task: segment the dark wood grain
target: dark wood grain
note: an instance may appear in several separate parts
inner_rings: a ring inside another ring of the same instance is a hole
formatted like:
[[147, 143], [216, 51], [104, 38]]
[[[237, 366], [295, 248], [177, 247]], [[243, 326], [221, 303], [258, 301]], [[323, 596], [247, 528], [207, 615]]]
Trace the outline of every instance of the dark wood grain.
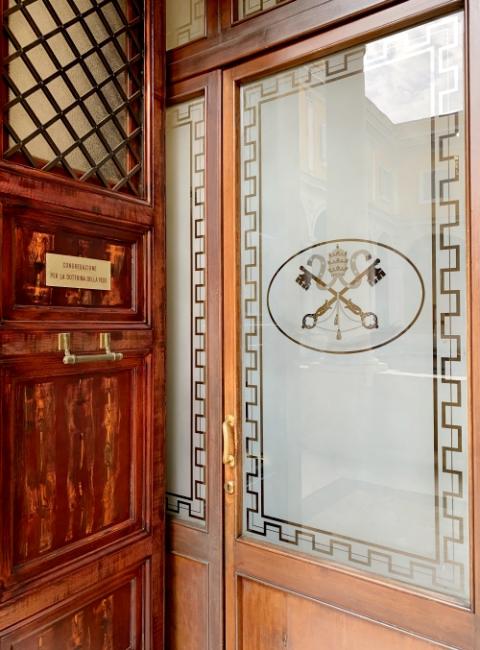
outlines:
[[131, 572], [82, 595], [76, 597], [20, 625], [15, 626], [14, 630], [7, 633], [0, 642], [0, 648], [12, 650], [36, 650], [40, 648], [81, 648], [85, 650], [121, 650], [138, 649], [142, 647], [141, 634], [143, 614], [144, 577], [141, 565], [133, 574]]
[[[0, 648], [42, 648], [49, 650], [70, 647], [111, 650], [163, 648], [164, 500], [164, 206], [163, 138], [164, 122], [164, 0], [145, 0], [145, 26], [138, 31], [145, 47], [144, 94], [145, 102], [144, 180], [146, 193], [143, 200], [8, 161], [0, 161], [0, 184], [2, 284], [0, 299], [0, 404], [2, 416], [0, 438], [0, 470], [2, 493], [0, 524]], [[112, 261], [113, 281], [109, 294], [45, 289], [42, 274], [42, 250]], [[112, 349], [124, 353], [123, 361], [66, 367], [57, 343], [58, 332], [72, 332], [72, 353], [81, 354], [99, 352], [99, 332], [112, 332]]]
[[2, 600], [6, 600], [25, 580], [59, 568], [63, 562], [82, 557], [86, 552], [144, 530], [150, 517], [144, 510], [147, 487], [144, 483], [144, 464], [148, 435], [145, 418], [141, 406], [145, 402], [150, 384], [148, 358], [127, 355], [114, 369], [97, 364], [87, 364], [81, 369], [64, 367], [55, 369], [61, 363], [57, 354], [57, 359], [35, 357], [2, 366], [4, 393], [4, 435], [2, 457], [11, 461], [3, 476], [2, 493], [11, 497], [2, 501], [3, 522], [11, 522], [10, 527], [4, 526], [5, 543], [2, 547]]
[[[13, 278], [7, 273], [3, 274], [4, 302], [4, 318], [19, 323], [43, 322], [47, 326], [51, 320], [74, 320], [81, 323], [104, 320], [122, 323], [142, 323], [147, 326], [150, 316], [145, 292], [146, 262], [149, 256], [150, 238], [147, 230], [137, 227], [117, 227], [114, 232], [106, 225], [94, 224], [72, 218], [65, 224], [65, 214], [60, 215], [55, 211], [5, 206], [3, 213], [3, 258], [5, 266], [12, 269]], [[110, 261], [111, 267], [111, 289], [107, 291], [54, 287], [48, 287], [46, 281], [46, 253], [52, 253]]]
[[[50, 355], [54, 354], [57, 360], [63, 356], [58, 350], [58, 332], [29, 328], [15, 329], [0, 329], [0, 353], [4, 361], [16, 359], [22, 359], [31, 355]], [[132, 352], [136, 350], [147, 350], [151, 348], [153, 337], [151, 329], [113, 329], [113, 324], [109, 323], [108, 327], [111, 333], [112, 348], [116, 351], [120, 351], [124, 353]], [[85, 353], [97, 353], [99, 349], [98, 323], [94, 323], [97, 331], [84, 331], [74, 327], [74, 323], [68, 323], [63, 322], [56, 326], [65, 329], [72, 329], [71, 339], [72, 343], [72, 350], [80, 350]]]
[[147, 113], [146, 130], [147, 184], [150, 188], [153, 212], [152, 252], [150, 261], [151, 275], [147, 280], [147, 294], [152, 316], [152, 381], [148, 393], [149, 397], [145, 406], [152, 437], [149, 443], [151, 454], [147, 459], [145, 481], [151, 487], [147, 493], [145, 507], [152, 517], [148, 527], [152, 543], [152, 555], [149, 562], [150, 616], [149, 622], [150, 634], [146, 636], [145, 648], [163, 649], [165, 636], [165, 521], [165, 498], [166, 476], [165, 460], [166, 386], [165, 372], [166, 288], [165, 268], [166, 252], [165, 219], [165, 88], [166, 84], [165, 53], [165, 0], [148, 0], [146, 32], [147, 56], [146, 85], [147, 89], [146, 106]]
[[[97, 552], [94, 557], [61, 567], [53, 574], [40, 578], [32, 585], [24, 587], [20, 597], [10, 602], [7, 607], [0, 607], [0, 622], [2, 631], [15, 629], [23, 625], [26, 620], [44, 616], [51, 608], [58, 607], [58, 603], [67, 603], [85, 593], [95, 590], [99, 585], [102, 590], [104, 585], [114, 583], [118, 577], [134, 570], [136, 566], [142, 565], [142, 571], [145, 581], [145, 597], [149, 595], [148, 585], [152, 578], [151, 573], [152, 539], [142, 533], [130, 542], [114, 549], [110, 548]], [[150, 620], [145, 616], [145, 625]]]

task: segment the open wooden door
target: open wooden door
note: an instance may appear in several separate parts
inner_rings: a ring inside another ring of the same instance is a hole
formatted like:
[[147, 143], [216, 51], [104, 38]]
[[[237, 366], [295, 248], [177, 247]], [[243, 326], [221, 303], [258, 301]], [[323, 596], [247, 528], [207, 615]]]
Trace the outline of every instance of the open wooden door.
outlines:
[[479, 286], [479, 193], [476, 175], [479, 164], [479, 3], [408, 0], [224, 72], [224, 235], [226, 635], [226, 650], [309, 649], [480, 648], [478, 486]]
[[163, 2], [130, 0], [39, 2], [2, 2], [2, 126], [0, 174], [2, 280], [0, 341], [1, 403], [0, 473], [1, 491], [0, 647], [11, 650], [77, 648], [96, 650], [163, 648], [163, 317], [161, 308], [163, 297]]
[[169, 650], [216, 650], [223, 647], [223, 468], [221, 458], [222, 385], [221, 240], [220, 180], [221, 172], [221, 74], [217, 71], [170, 86], [166, 112], [166, 231], [167, 253], [167, 434], [167, 605], [169, 620], [166, 637]]

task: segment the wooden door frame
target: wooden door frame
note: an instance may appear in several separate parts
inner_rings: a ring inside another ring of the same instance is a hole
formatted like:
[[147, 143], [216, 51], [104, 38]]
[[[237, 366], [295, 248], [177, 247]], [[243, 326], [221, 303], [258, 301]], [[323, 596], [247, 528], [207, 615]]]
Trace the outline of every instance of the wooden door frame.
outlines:
[[[205, 129], [206, 141], [205, 164], [206, 280], [207, 291], [206, 302], [207, 341], [206, 447], [206, 488], [207, 492], [206, 523], [204, 528], [192, 526], [189, 522], [171, 517], [167, 522], [167, 554], [203, 564], [207, 572], [208, 592], [208, 621], [202, 621], [205, 625], [206, 648], [213, 650], [223, 647], [223, 486], [221, 427], [222, 423], [222, 394], [220, 389], [222, 384], [222, 305], [221, 301], [222, 273], [221, 175], [221, 91], [221, 73], [216, 71], [170, 86], [167, 95], [167, 105], [172, 105], [203, 96], [205, 100]], [[170, 583], [167, 570], [167, 591]], [[168, 335], [167, 331], [167, 355], [168, 351]]]
[[235, 20], [235, 0], [207, 0], [206, 36], [171, 50], [167, 54], [167, 62], [171, 82], [177, 82], [228, 65], [235, 64], [238, 60], [255, 55], [267, 49], [279, 46], [329, 27], [341, 21], [352, 20], [369, 12], [380, 10], [399, 1], [396, 0], [344, 0], [335, 3], [330, 0], [292, 0], [256, 13], [239, 20]]
[[[238, 65], [224, 73], [224, 121], [223, 176], [224, 196], [224, 411], [236, 415], [236, 422], [241, 422], [241, 399], [238, 381], [240, 323], [238, 318], [240, 293], [237, 254], [239, 239], [237, 216], [239, 202], [238, 157], [238, 100], [240, 83], [347, 48], [464, 8], [466, 21], [465, 51], [467, 88], [466, 96], [467, 188], [469, 223], [469, 297], [470, 392], [478, 396], [480, 388], [480, 340], [472, 334], [480, 330], [480, 259], [480, 185], [470, 182], [471, 172], [480, 168], [480, 78], [473, 70], [480, 60], [480, 7], [475, 1], [459, 2], [452, 0], [407, 0], [407, 1], [335, 28], [303, 41]], [[431, 594], [421, 594], [374, 576], [364, 575], [299, 554], [293, 556], [280, 548], [240, 537], [242, 527], [241, 496], [226, 494], [225, 523], [226, 601], [226, 649], [238, 649], [238, 618], [236, 610], [241, 578], [246, 577], [284, 590], [287, 583], [292, 592], [427, 639], [465, 649], [480, 648], [480, 617], [478, 610], [480, 599], [480, 445], [473, 434], [480, 424], [480, 399], [473, 403], [470, 398], [469, 433], [471, 476], [472, 565], [473, 583], [471, 609], [449, 604]], [[242, 486], [240, 434], [237, 430], [237, 468], [225, 468], [225, 480], [235, 480], [237, 495]]]

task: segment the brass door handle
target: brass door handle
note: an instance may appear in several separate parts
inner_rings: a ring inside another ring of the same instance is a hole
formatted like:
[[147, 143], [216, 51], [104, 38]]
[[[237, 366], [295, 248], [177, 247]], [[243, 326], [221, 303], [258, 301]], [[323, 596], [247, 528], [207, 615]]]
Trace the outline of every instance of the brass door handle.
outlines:
[[78, 355], [72, 354], [70, 350], [71, 344], [71, 333], [62, 333], [58, 335], [58, 347], [60, 351], [64, 352], [63, 363], [69, 365], [84, 363], [106, 361], [121, 361], [123, 358], [123, 353], [112, 352], [111, 347], [111, 337], [110, 333], [100, 333], [99, 338], [99, 346], [104, 349], [104, 353], [83, 355]]
[[229, 466], [233, 468], [235, 465], [235, 452], [234, 431], [233, 427], [235, 421], [233, 415], [227, 415], [223, 424], [223, 464]]

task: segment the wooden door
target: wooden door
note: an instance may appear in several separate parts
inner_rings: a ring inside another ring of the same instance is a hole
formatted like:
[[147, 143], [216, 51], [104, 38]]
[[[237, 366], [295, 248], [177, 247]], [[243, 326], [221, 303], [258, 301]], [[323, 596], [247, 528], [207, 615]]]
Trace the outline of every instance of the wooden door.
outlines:
[[218, 71], [174, 85], [170, 90], [166, 112], [166, 188], [167, 296], [167, 558], [167, 605], [169, 620], [166, 638], [170, 650], [216, 650], [223, 646], [223, 472], [221, 458], [222, 385], [221, 306], [221, 203], [219, 182], [221, 159], [220, 142], [221, 76]]
[[478, 192], [475, 180], [478, 152], [478, 4], [408, 0], [275, 52], [241, 64], [224, 73], [224, 244], [225, 428], [226, 650], [394, 648], [479, 648], [478, 497], [477, 391], [478, 383]]
[[2, 283], [0, 340], [1, 410], [0, 468], [1, 490], [0, 648], [44, 648], [50, 650], [71, 647], [96, 650], [163, 647], [163, 316], [162, 303], [164, 254], [162, 192], [163, 3], [127, 1], [49, 3], [45, 0], [33, 3], [2, 3], [2, 125], [0, 175]]

